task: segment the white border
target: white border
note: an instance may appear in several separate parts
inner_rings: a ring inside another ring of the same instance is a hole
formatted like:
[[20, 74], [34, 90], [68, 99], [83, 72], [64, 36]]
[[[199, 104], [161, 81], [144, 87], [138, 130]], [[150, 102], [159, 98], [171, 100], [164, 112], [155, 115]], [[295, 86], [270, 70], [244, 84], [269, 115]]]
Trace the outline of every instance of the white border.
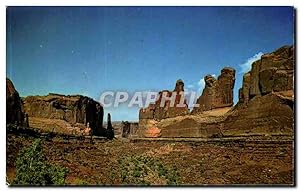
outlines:
[[[209, 0], [205, 1], [189, 0], [179, 1], [181, 0], [148, 0], [144, 1], [136, 0], [107, 0], [103, 1], [89, 0], [71, 0], [73, 1], [65, 0], [17, 0], [2, 0], [0, 3], [1, 12], [0, 13], [1, 35], [0, 37], [2, 49], [0, 53], [1, 57], [0, 71], [1, 78], [0, 95], [1, 111], [0, 120], [1, 142], [0, 147], [1, 151], [0, 174], [0, 190], [8, 190], [8, 188], [5, 184], [6, 176], [6, 141], [5, 114], [6, 110], [5, 106], [6, 94], [5, 96], [6, 86], [5, 80], [6, 74], [6, 6], [133, 6], [131, 5], [140, 6], [295, 6], [297, 9], [300, 1], [292, 0], [275, 0], [271, 1], [253, 0], [231, 0], [223, 1]], [[214, 190], [233, 189], [239, 190], [246, 189], [241, 187], [227, 188], [222, 187], [220, 188], [210, 188]], [[68, 190], [81, 190], [94, 189], [92, 188], [77, 188], [69, 187]], [[30, 190], [34, 188], [18, 188], [18, 190]], [[263, 190], [274, 190], [275, 188], [263, 188]], [[296, 18], [297, 24], [297, 32], [299, 29], [299, 22]], [[289, 188], [276, 188], [277, 191], [278, 190], [288, 189]], [[297, 68], [297, 76], [299, 76], [299, 65]], [[298, 174], [296, 184], [299, 183], [299, 174]], [[298, 88], [296, 100], [298, 100], [299, 94]], [[299, 128], [297, 131], [297, 139], [299, 136]], [[100, 188], [103, 190], [112, 189], [110, 188]], [[297, 153], [299, 153], [299, 146], [297, 146]], [[296, 172], [298, 172], [298, 162], [297, 165]], [[54, 188], [57, 189], [67, 189], [65, 188]], [[127, 188], [118, 188], [121, 189], [129, 189]], [[297, 48], [297, 56], [299, 52]], [[193, 188], [185, 188], [188, 189], [195, 189]], [[252, 188], [245, 188], [248, 189], [254, 189]], [[299, 157], [297, 157], [297, 158], [299, 162]], [[255, 188], [260, 190], [261, 188]], [[296, 113], [298, 118], [298, 113]], [[201, 187], [197, 189], [202, 189]]]

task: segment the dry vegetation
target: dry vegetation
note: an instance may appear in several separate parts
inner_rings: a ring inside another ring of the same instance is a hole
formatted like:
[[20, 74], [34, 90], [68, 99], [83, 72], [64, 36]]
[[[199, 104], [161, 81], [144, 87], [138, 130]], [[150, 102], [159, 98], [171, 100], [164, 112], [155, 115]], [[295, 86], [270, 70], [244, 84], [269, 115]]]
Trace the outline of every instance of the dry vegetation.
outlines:
[[[245, 142], [241, 141], [207, 142], [183, 142], [141, 141], [133, 143], [126, 140], [100, 141], [93, 144], [80, 141], [66, 142], [62, 140], [50, 141], [43, 140], [43, 146], [44, 154], [49, 162], [53, 164], [65, 167], [68, 169], [66, 180], [66, 184], [77, 185], [168, 185], [178, 184], [180, 185], [229, 184], [279, 184], [292, 185], [294, 169], [293, 164], [293, 141], [263, 141], [257, 142], [253, 141]], [[8, 134], [7, 141], [7, 181], [11, 183], [15, 176], [15, 165], [17, 154], [20, 149], [31, 144], [33, 138], [24, 137], [19, 135], [12, 135]]]

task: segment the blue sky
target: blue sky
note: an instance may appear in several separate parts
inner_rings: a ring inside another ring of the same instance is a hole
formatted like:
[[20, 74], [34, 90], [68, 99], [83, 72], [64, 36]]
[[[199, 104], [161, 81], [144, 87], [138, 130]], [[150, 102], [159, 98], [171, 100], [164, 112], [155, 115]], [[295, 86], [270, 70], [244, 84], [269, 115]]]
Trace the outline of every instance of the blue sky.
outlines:
[[[186, 88], [201, 92], [203, 84], [203, 77], [207, 74], [219, 75], [221, 69], [227, 65], [236, 69], [236, 79], [234, 95], [237, 103], [238, 97], [237, 91], [241, 86], [243, 73], [250, 67], [249, 63], [259, 58], [261, 54], [271, 52], [284, 45], [292, 45], [294, 36], [293, 7], [8, 7], [7, 12], [7, 75], [13, 82], [21, 96], [36, 95], [45, 95], [51, 92], [66, 94], [83, 94], [98, 100], [102, 91], [110, 90], [115, 91], [120, 90], [132, 92], [154, 90], [173, 89], [177, 79], [183, 79]], [[111, 111], [113, 120], [138, 120], [138, 108], [129, 108], [123, 106], [117, 109], [106, 109], [106, 113]]]

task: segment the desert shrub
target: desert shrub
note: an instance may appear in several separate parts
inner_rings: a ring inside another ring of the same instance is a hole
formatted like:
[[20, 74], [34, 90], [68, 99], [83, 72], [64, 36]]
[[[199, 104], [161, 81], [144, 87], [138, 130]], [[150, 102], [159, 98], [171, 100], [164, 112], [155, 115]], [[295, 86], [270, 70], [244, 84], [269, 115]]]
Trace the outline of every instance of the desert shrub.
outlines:
[[48, 163], [45, 158], [42, 151], [41, 140], [37, 138], [30, 147], [25, 148], [20, 151], [16, 163], [16, 177], [12, 184], [25, 185], [63, 185], [65, 182], [65, 178], [67, 170], [65, 168]]
[[175, 185], [179, 184], [179, 175], [176, 168], [165, 165], [159, 160], [145, 155], [140, 155], [134, 156], [127, 156], [122, 158], [118, 161], [121, 169], [121, 180], [122, 184], [139, 185], [164, 185], [168, 184], [171, 185]]
[[86, 181], [79, 178], [76, 178], [74, 182], [75, 185], [87, 185], [90, 184]]

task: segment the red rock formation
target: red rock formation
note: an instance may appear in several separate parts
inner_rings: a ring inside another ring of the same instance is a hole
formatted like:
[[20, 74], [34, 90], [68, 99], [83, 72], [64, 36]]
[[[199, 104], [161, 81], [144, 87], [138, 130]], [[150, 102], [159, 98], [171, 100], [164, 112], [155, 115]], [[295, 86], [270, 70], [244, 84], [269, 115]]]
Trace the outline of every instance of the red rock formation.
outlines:
[[273, 91], [275, 92], [280, 91], [291, 90], [293, 89], [294, 57], [294, 48], [290, 46], [285, 46], [280, 48], [272, 53], [263, 55], [260, 60], [253, 63], [252, 68], [250, 72], [250, 91], [249, 95], [251, 98], [258, 95], [264, 95], [269, 93]]
[[62, 120], [74, 125], [77, 123], [82, 124], [91, 128], [94, 135], [104, 135], [105, 131], [103, 127], [103, 107], [97, 102], [90, 98], [80, 95], [68, 96], [56, 94], [50, 94], [46, 96], [29, 96], [23, 99], [24, 103], [24, 109], [29, 117], [51, 119], [57, 119]]
[[121, 123], [121, 127], [122, 133], [121, 131], [121, 136], [126, 138], [130, 137], [135, 136], [138, 128], [138, 124], [139, 123], [135, 122], [122, 121]]
[[216, 80], [213, 76], [209, 75], [205, 76], [204, 81], [205, 79], [205, 87], [203, 91], [201, 96], [197, 99], [197, 104], [199, 104], [199, 107], [195, 107], [192, 112], [193, 114], [218, 108], [227, 107], [233, 106], [233, 91], [235, 80], [235, 70], [231, 68], [227, 67], [221, 70], [221, 75]]
[[[230, 93], [224, 96], [224, 93], [232, 92], [234, 81], [234, 70], [230, 70], [226, 69], [217, 80], [211, 76], [205, 76], [206, 85], [201, 97], [198, 99], [198, 103], [203, 103], [202, 107], [196, 115], [189, 115], [166, 119], [160, 121], [150, 120], [140, 120], [140, 125], [147, 128], [141, 128], [139, 136], [178, 137], [184, 138], [197, 137], [209, 138], [216, 137], [239, 137], [256, 136], [272, 138], [288, 137], [292, 138], [294, 134], [294, 95], [293, 82], [294, 66], [295, 62], [294, 57], [294, 48], [285, 46], [269, 54], [263, 55], [261, 59], [253, 63], [251, 71], [243, 76], [243, 85], [239, 92], [239, 103], [232, 108], [226, 107], [217, 109], [216, 106], [228, 106], [232, 105], [232, 94]], [[155, 107], [150, 108], [155, 110]]]
[[[155, 103], [151, 104], [146, 108], [141, 109], [139, 115], [139, 119], [152, 119], [159, 120], [167, 118], [169, 118], [181, 115], [185, 115], [189, 113], [188, 107], [185, 99], [184, 98], [184, 85], [183, 81], [179, 79], [176, 83], [175, 87], [173, 91], [164, 90], [160, 92], [159, 93], [158, 97]], [[172, 98], [173, 93], [176, 93], [176, 96], [174, 96], [174, 102], [167, 100]], [[183, 99], [183, 103], [179, 102]]]
[[265, 95], [272, 92], [277, 92], [282, 91], [293, 90], [294, 66], [294, 48], [290, 46], [285, 46], [280, 48], [272, 53], [266, 54], [261, 57], [261, 59], [257, 61], [252, 64], [252, 68], [250, 72], [244, 75], [242, 90], [240, 90], [239, 102], [242, 103], [247, 102], [252, 98], [256, 96]]
[[232, 135], [236, 136], [240, 134], [251, 134], [251, 133], [267, 135], [269, 134], [286, 135], [293, 135], [294, 112], [293, 111], [293, 100], [280, 95], [282, 92], [277, 92], [275, 93], [270, 93], [266, 95], [262, 96], [256, 96], [251, 99], [245, 104], [239, 104], [234, 108], [230, 114], [223, 123], [222, 130], [223, 134]]
[[294, 66], [295, 62], [294, 57], [294, 48], [290, 46], [284, 46], [273, 52], [262, 56], [261, 59], [253, 63], [251, 71], [244, 75], [242, 88], [239, 91], [239, 102], [235, 107], [224, 123], [223, 131], [238, 132], [251, 132], [253, 131], [258, 132], [284, 134], [293, 134], [294, 116], [294, 89], [293, 91]]
[[250, 73], [246, 73], [245, 75], [244, 73], [243, 80], [243, 84], [242, 88], [239, 89], [239, 98], [240, 102], [243, 102], [248, 103], [250, 94], [250, 83], [251, 77]]
[[149, 138], [156, 138], [161, 136], [161, 129], [158, 128], [154, 126], [149, 128], [145, 131], [144, 136], [144, 137]]
[[179, 79], [176, 83], [175, 87], [173, 91], [164, 90], [160, 92], [156, 101], [156, 102], [151, 104], [146, 108], [141, 109], [139, 115], [139, 126], [137, 134], [144, 137], [157, 137], [161, 136], [160, 130], [156, 127], [157, 121], [168, 118], [185, 115], [189, 114], [188, 106], [184, 97], [184, 85], [183, 81]]
[[16, 90], [13, 84], [10, 79], [6, 78], [6, 122], [7, 124], [11, 124], [18, 125], [27, 126], [28, 122], [28, 119], [25, 114], [22, 110], [22, 103], [19, 94]]

